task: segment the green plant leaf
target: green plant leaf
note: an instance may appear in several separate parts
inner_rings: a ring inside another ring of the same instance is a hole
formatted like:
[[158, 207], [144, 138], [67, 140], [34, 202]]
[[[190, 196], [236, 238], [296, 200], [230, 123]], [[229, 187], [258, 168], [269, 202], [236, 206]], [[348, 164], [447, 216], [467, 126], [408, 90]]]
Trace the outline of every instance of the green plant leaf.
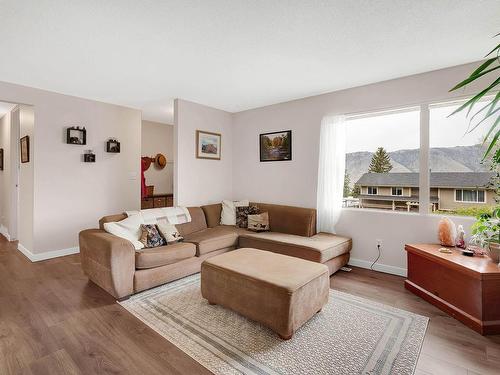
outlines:
[[476, 102], [480, 99], [493, 88], [500, 83], [500, 77], [498, 77], [495, 81], [491, 83], [488, 87], [477, 94], [472, 98], [462, 105], [448, 116], [449, 117], [463, 110], [468, 107], [469, 107], [469, 109], [467, 115], [467, 117]]
[[472, 132], [474, 130], [486, 120], [500, 111], [500, 108], [498, 108], [493, 111], [489, 113], [487, 113], [483, 119], [482, 119], [475, 125], [473, 127], [468, 133]]
[[485, 71], [483, 70], [494, 62], [497, 61], [497, 58], [491, 58], [484, 63], [469, 76], [469, 77], [458, 84], [448, 91], [454, 91], [474, 81], [480, 77], [493, 71], [499, 68], [500, 68], [500, 66], [497, 66], [487, 70]]
[[[486, 57], [490, 55], [497, 50], [500, 50], [500, 44], [499, 44], [495, 47], [486, 55], [484, 56]], [[497, 36], [500, 35], [500, 34], [495, 35]]]
[[495, 135], [491, 142], [486, 152], [483, 159], [488, 156], [488, 155], [495, 145], [498, 140], [498, 139], [500, 136], [500, 130], [498, 130]]
[[[498, 117], [495, 121], [490, 128], [488, 132], [485, 136], [483, 141], [483, 145], [486, 143], [489, 137], [498, 125], [500, 122], [500, 117]], [[483, 161], [486, 156], [486, 153], [483, 158]]]

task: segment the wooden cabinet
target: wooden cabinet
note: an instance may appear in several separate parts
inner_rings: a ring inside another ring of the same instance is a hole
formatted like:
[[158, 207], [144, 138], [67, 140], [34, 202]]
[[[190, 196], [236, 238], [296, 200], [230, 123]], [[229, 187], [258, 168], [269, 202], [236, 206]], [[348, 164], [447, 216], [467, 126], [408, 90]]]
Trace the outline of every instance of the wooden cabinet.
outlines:
[[164, 207], [169, 207], [173, 206], [173, 195], [171, 194], [157, 194], [159, 195], [155, 195], [142, 199], [141, 204], [141, 209], [157, 208]]
[[500, 268], [487, 257], [467, 257], [462, 255], [460, 249], [451, 249], [453, 254], [448, 254], [439, 252], [440, 245], [425, 244], [405, 245], [408, 262], [408, 277], [405, 283], [405, 288], [431, 303], [471, 328], [484, 335], [500, 333]]

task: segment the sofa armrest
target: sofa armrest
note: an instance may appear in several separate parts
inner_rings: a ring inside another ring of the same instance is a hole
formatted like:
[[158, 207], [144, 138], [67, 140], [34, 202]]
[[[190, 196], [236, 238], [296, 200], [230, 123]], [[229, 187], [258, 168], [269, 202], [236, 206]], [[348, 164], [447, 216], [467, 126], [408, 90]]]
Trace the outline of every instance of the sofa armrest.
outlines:
[[88, 229], [79, 233], [80, 254], [82, 267], [86, 275], [95, 283], [115, 297], [119, 299], [133, 294], [133, 282], [135, 270], [135, 250], [131, 242], [98, 229]]

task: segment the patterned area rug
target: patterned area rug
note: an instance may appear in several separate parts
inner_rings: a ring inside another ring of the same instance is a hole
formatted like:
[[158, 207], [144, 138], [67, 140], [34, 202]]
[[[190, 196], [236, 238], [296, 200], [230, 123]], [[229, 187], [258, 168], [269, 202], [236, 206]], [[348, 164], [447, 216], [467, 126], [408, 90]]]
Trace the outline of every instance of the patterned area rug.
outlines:
[[200, 293], [200, 278], [197, 274], [134, 296], [120, 304], [127, 310], [215, 374], [413, 374], [427, 327], [428, 318], [331, 289], [328, 304], [308, 322], [299, 329], [291, 340], [283, 341], [274, 332], [231, 311], [218, 306], [210, 306]]

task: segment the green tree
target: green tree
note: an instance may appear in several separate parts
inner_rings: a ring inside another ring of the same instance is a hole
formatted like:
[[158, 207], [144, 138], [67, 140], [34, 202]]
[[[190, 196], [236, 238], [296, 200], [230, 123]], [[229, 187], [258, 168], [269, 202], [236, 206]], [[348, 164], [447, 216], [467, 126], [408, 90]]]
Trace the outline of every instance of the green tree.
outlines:
[[354, 185], [353, 189], [352, 190], [351, 195], [355, 198], [359, 197], [360, 193], [361, 193], [360, 188], [360, 186], [358, 185]]
[[343, 197], [347, 197], [349, 196], [351, 191], [350, 186], [350, 177], [346, 169], [344, 177]]
[[390, 161], [390, 157], [386, 151], [383, 147], [379, 147], [372, 157], [369, 168], [368, 172], [379, 173], [388, 173], [393, 167]]

